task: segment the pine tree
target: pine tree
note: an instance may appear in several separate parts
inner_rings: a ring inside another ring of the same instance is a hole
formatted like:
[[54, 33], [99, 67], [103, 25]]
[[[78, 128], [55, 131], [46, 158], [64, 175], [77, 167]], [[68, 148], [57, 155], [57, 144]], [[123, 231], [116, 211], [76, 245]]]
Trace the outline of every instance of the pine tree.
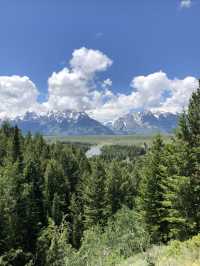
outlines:
[[144, 218], [148, 228], [153, 243], [156, 243], [160, 241], [164, 241], [163, 237], [167, 228], [165, 221], [163, 219], [165, 214], [163, 208], [164, 193], [163, 186], [163, 181], [165, 178], [165, 170], [163, 166], [163, 154], [164, 144], [162, 139], [160, 135], [158, 135], [153, 142], [153, 144], [147, 156], [144, 167], [142, 171], [143, 176], [143, 180], [141, 184], [141, 200], [140, 204], [141, 204], [140, 208], [144, 211]]
[[60, 225], [61, 221], [62, 221], [63, 215], [62, 209], [63, 207], [63, 203], [58, 194], [57, 193], [56, 191], [54, 194], [52, 205], [51, 211], [53, 222], [54, 220], [55, 225]]
[[191, 234], [197, 234], [200, 230], [200, 177], [200, 148], [199, 146], [197, 147], [192, 148], [190, 155], [190, 169], [192, 169], [189, 178], [189, 183], [187, 187], [187, 202], [188, 210], [187, 215], [188, 213], [188, 219], [193, 225], [193, 233]]
[[98, 224], [102, 225], [102, 226], [106, 224], [107, 218], [109, 217], [110, 213], [110, 207], [108, 197], [108, 190], [105, 170], [99, 161], [97, 161], [92, 164], [92, 173], [87, 175], [84, 180], [84, 185], [83, 183], [84, 189], [83, 195], [84, 199], [84, 210], [85, 228], [89, 228], [91, 226]]
[[14, 163], [18, 161], [19, 169], [21, 171], [22, 171], [23, 163], [22, 149], [21, 144], [22, 137], [21, 136], [20, 131], [16, 125], [14, 128], [12, 143], [11, 152], [11, 162]]
[[110, 202], [112, 214], [114, 214], [120, 209], [124, 202], [124, 199], [125, 195], [123, 189], [123, 183], [122, 174], [118, 165], [120, 164], [116, 162], [113, 162], [109, 170], [108, 177], [108, 194]]
[[28, 226], [30, 221], [29, 210], [29, 185], [26, 183], [24, 178], [19, 169], [18, 160], [16, 163], [12, 164], [9, 163], [5, 168], [4, 173], [3, 171], [2, 177], [4, 180], [4, 182], [0, 184], [2, 185], [1, 190], [2, 195], [1, 196], [2, 202], [1, 202], [3, 209], [5, 222], [6, 224], [5, 228], [7, 235], [6, 245], [11, 248], [16, 248], [20, 246], [25, 250], [29, 249], [27, 242], [29, 238], [28, 230]]
[[33, 139], [33, 144], [32, 148], [33, 148], [31, 153], [33, 157], [37, 160], [39, 160], [41, 164], [41, 168], [42, 172], [44, 172], [46, 168], [48, 160], [50, 159], [50, 148], [47, 144], [44, 139], [40, 134], [36, 134]]
[[38, 159], [35, 155], [34, 148], [35, 150], [35, 145], [33, 144], [35, 144], [32, 136], [30, 132], [28, 132], [24, 139], [24, 149], [23, 153], [24, 157], [24, 160], [28, 161], [30, 159], [38, 160]]
[[184, 111], [180, 116], [178, 125], [177, 134], [178, 139], [183, 139], [181, 140], [188, 142], [189, 144], [190, 140], [190, 130], [188, 124], [187, 113]]
[[182, 115], [179, 121], [179, 128], [177, 136], [184, 141], [188, 142], [190, 146], [194, 147], [200, 143], [200, 79], [199, 81], [199, 88], [194, 92], [193, 92], [189, 102], [188, 110], [187, 114], [185, 111]]
[[77, 161], [79, 165], [80, 173], [82, 175], [84, 175], [84, 173], [92, 171], [91, 170], [91, 168], [88, 160], [85, 154], [82, 150], [78, 149], [77, 153], [76, 154]]
[[3, 122], [3, 123], [0, 130], [0, 164], [2, 167], [7, 159], [8, 155], [9, 154], [11, 158], [11, 138], [13, 135], [13, 129], [8, 122]]
[[78, 162], [75, 157], [73, 153], [70, 151], [65, 149], [61, 154], [59, 160], [62, 166], [64, 171], [64, 175], [67, 177], [68, 181], [70, 195], [71, 195], [75, 192], [80, 181], [80, 178], [81, 176], [79, 167]]
[[[186, 148], [187, 154], [183, 161], [187, 162], [187, 170], [184, 175], [189, 177], [189, 181], [187, 189], [188, 192], [186, 197], [185, 204], [187, 207], [187, 223], [191, 224], [191, 227], [193, 227], [192, 234], [199, 232], [200, 228], [200, 196], [199, 198], [200, 192], [200, 147], [199, 149], [200, 141], [200, 88], [198, 88], [197, 91], [193, 92], [193, 93], [189, 102], [188, 110], [187, 114], [184, 115], [180, 121], [179, 131], [177, 136], [184, 144]], [[200, 80], [199, 82], [199, 87], [200, 87]]]
[[188, 109], [188, 121], [190, 132], [192, 138], [191, 141], [193, 145], [199, 144], [200, 142], [200, 88], [198, 88], [197, 91], [192, 94], [189, 104]]
[[70, 207], [70, 233], [69, 238], [70, 236], [70, 241], [73, 247], [77, 249], [80, 248], [81, 243], [81, 239], [83, 235], [84, 224], [83, 223], [83, 205], [82, 198], [74, 193], [71, 198]]
[[[64, 172], [61, 165], [56, 161], [54, 160], [50, 160], [47, 165], [47, 167], [45, 173], [45, 187], [44, 189], [46, 205], [48, 210], [49, 215], [52, 217], [52, 214], [53, 200], [57, 207], [58, 205], [61, 207], [59, 207], [63, 212], [65, 214], [67, 210], [66, 205], [65, 207], [66, 200], [68, 197], [68, 186], [66, 178], [65, 180]], [[55, 194], [59, 195], [59, 204], [58, 202], [58, 197], [54, 198]]]
[[26, 162], [26, 165], [24, 169], [24, 175], [25, 181], [28, 185], [28, 189], [27, 200], [28, 200], [27, 209], [28, 222], [25, 226], [29, 231], [27, 232], [28, 236], [27, 240], [27, 244], [34, 249], [37, 236], [37, 235], [43, 226], [46, 225], [46, 212], [45, 208], [43, 192], [44, 184], [44, 180], [42, 176], [41, 177], [41, 172], [40, 163], [34, 160], [30, 159]]

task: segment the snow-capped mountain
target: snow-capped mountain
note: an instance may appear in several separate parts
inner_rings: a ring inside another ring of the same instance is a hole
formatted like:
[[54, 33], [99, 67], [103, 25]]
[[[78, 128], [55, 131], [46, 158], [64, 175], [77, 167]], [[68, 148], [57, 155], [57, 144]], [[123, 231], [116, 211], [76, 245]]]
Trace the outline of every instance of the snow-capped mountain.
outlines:
[[44, 135], [63, 135], [61, 136], [68, 135], [98, 135], [113, 134], [112, 130], [107, 127], [103, 125], [99, 122], [91, 118], [84, 112], [79, 112], [72, 110], [67, 110], [62, 112], [58, 111], [50, 111], [44, 114], [38, 114], [34, 112], [28, 112], [23, 116], [16, 117], [16, 119], [10, 120], [11, 124], [15, 124], [25, 133], [29, 131], [33, 133], [39, 132]]
[[178, 119], [179, 115], [167, 112], [157, 112], [146, 111], [142, 112], [136, 112], [130, 113], [118, 118], [111, 122], [106, 123], [105, 125], [115, 132], [115, 134], [130, 134], [139, 133], [148, 134], [158, 132], [167, 133], [171, 133], [177, 126]]
[[130, 113], [118, 118], [113, 121], [105, 123], [104, 125], [88, 116], [85, 112], [79, 112], [72, 110], [67, 110], [62, 112], [60, 111], [50, 111], [46, 113], [40, 114], [33, 112], [27, 112], [25, 115], [16, 117], [15, 119], [10, 120], [10, 123], [14, 125], [18, 125], [24, 133], [30, 131], [34, 133], [38, 132], [44, 135], [58, 135], [62, 136], [67, 135], [104, 135], [119, 134], [123, 135], [130, 134], [149, 134], [157, 132], [167, 133], [171, 133], [177, 126], [178, 114], [146, 111], [142, 112], [134, 112]]

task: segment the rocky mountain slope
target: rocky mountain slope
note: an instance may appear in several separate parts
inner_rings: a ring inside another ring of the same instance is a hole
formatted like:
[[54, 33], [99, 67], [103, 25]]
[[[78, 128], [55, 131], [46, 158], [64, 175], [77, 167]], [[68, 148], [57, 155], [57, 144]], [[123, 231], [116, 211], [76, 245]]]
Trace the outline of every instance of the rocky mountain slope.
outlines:
[[136, 112], [130, 113], [115, 120], [105, 124], [108, 127], [116, 133], [114, 134], [132, 134], [137, 133], [148, 134], [157, 132], [168, 133], [172, 133], [173, 131], [177, 126], [178, 118], [178, 114], [169, 113], [167, 112], [163, 113], [159, 112], [143, 111], [145, 112]]
[[63, 112], [57, 111], [51, 111], [45, 114], [37, 114], [33, 112], [27, 112], [24, 116], [15, 118], [16, 119], [9, 121], [13, 124], [17, 125], [21, 128], [24, 133], [30, 131], [34, 133], [38, 132], [44, 135], [62, 135], [60, 136], [69, 135], [100, 135], [113, 134], [112, 130], [107, 127], [103, 125], [99, 122], [91, 118], [84, 112], [79, 112], [71, 110], [67, 110]]
[[[90, 117], [84, 112], [79, 112], [72, 110], [67, 110], [62, 112], [60, 111], [50, 111], [44, 114], [39, 114], [32, 112], [27, 112], [24, 116], [20, 116], [10, 121], [12, 125], [17, 125], [21, 128], [24, 133], [30, 131], [34, 133], [38, 132], [44, 135], [58, 135], [62, 136], [67, 135], [107, 135], [118, 134], [122, 135], [131, 134], [150, 134], [158, 132], [167, 133], [171, 133], [176, 128], [178, 119], [178, 115], [170, 113], [154, 113], [150, 111], [138, 112], [129, 113], [124, 116], [118, 118], [113, 121], [103, 124], [95, 120]], [[0, 121], [1, 124], [4, 121]]]

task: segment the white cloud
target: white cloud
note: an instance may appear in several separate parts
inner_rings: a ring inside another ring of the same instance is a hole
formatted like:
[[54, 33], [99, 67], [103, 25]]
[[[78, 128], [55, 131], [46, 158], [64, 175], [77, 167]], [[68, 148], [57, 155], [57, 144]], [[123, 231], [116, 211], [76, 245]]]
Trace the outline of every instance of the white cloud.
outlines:
[[8, 77], [4, 76], [0, 76], [0, 118], [5, 116], [12, 117], [25, 113], [28, 110], [36, 110], [39, 112], [49, 110], [57, 110], [74, 109], [78, 111], [85, 111], [94, 118], [102, 122], [112, 120], [131, 111], [144, 109], [159, 110], [173, 112], [180, 112], [183, 108], [187, 106], [190, 97], [192, 93], [198, 86], [197, 80], [193, 77], [186, 77], [183, 79], [170, 79], [165, 72], [160, 71], [144, 76], [138, 76], [133, 78], [130, 84], [131, 90], [129, 94], [119, 93], [115, 93], [112, 89], [112, 80], [108, 78], [104, 80], [99, 80], [97, 76], [99, 72], [107, 70], [112, 64], [112, 60], [108, 56], [97, 50], [88, 49], [83, 47], [73, 52], [69, 68], [64, 68], [58, 72], [54, 72], [48, 79], [48, 97], [47, 101], [41, 104], [37, 101], [38, 91], [34, 83], [28, 77], [12, 76]]
[[133, 92], [134, 96], [134, 104], [135, 108], [139, 108], [142, 107], [146, 109], [148, 109], [152, 107], [159, 106], [161, 105], [164, 97], [163, 95], [165, 91], [168, 91], [170, 86], [170, 82], [165, 72], [160, 71], [146, 76], [140, 76], [136, 77], [132, 80], [131, 85], [133, 89], [136, 89], [136, 92]]
[[38, 91], [36, 87], [32, 81], [27, 77], [26, 76], [22, 77], [18, 76], [0, 76], [0, 117], [15, 117], [16, 115], [20, 115], [24, 113], [28, 110], [33, 110], [31, 109], [37, 108], [38, 104], [37, 101]]
[[156, 111], [163, 111], [176, 113], [182, 111], [184, 107], [187, 107], [189, 99], [192, 93], [198, 86], [197, 80], [193, 77], [187, 77], [183, 80], [175, 79], [172, 80], [168, 78], [166, 73], [161, 71], [145, 76], [139, 76], [132, 79], [131, 86], [133, 89], [131, 93], [127, 95], [123, 94], [115, 94], [111, 92], [109, 97], [106, 102], [100, 106], [94, 109], [89, 111], [89, 114], [99, 121], [109, 121], [136, 109], [148, 109]]
[[160, 110], [171, 112], [182, 112], [184, 107], [184, 109], [186, 109], [192, 92], [198, 88], [198, 80], [193, 77], [186, 77], [186, 78], [182, 80], [176, 79], [170, 81], [171, 97], [168, 97], [165, 101], [160, 108]]
[[[88, 110], [97, 106], [102, 103], [107, 92], [105, 91], [100, 91], [96, 90], [95, 77], [98, 72], [105, 71], [108, 67], [112, 65], [112, 60], [105, 55], [101, 52], [97, 50], [88, 49], [84, 47], [73, 52], [72, 57], [70, 61], [70, 68], [65, 68], [57, 73], [54, 72], [48, 81], [49, 88], [48, 91], [49, 95], [48, 102], [44, 103], [45, 106], [50, 109], [57, 109], [61, 110], [68, 109], [75, 109], [81, 111]], [[105, 82], [108, 83], [108, 80]]]
[[72, 71], [76, 72], [80, 72], [88, 76], [89, 75], [94, 75], [96, 72], [105, 71], [108, 67], [112, 65], [112, 60], [106, 56], [106, 55], [101, 52], [97, 50], [89, 49], [82, 47], [82, 48], [74, 50], [73, 55], [72, 53], [72, 58], [70, 61], [70, 65], [72, 69]]
[[102, 81], [96, 82], [96, 77], [99, 72], [107, 70], [112, 64], [112, 60], [100, 51], [89, 49], [82, 47], [82, 48], [75, 50], [70, 61], [70, 68], [65, 68], [58, 72], [52, 74], [48, 81], [49, 87], [48, 91], [49, 93], [48, 101], [42, 105], [46, 106], [49, 109], [56, 109], [60, 110], [69, 109], [75, 109], [79, 111], [85, 111], [94, 118], [100, 121], [107, 121], [118, 117], [136, 109], [147, 109], [160, 110], [174, 112], [180, 112], [183, 108], [187, 106], [190, 97], [192, 93], [198, 86], [197, 81], [194, 77], [187, 77], [181, 80], [179, 79], [170, 79], [167, 74], [161, 71], [144, 76], [138, 76], [133, 78], [130, 85], [132, 89], [129, 94], [115, 93], [112, 90], [112, 80], [108, 78]]
[[180, 4], [181, 8], [190, 8], [192, 4], [192, 1], [190, 0], [181, 0]]
[[103, 81], [102, 86], [103, 90], [104, 89], [108, 88], [112, 86], [112, 80], [109, 78], [107, 78], [107, 79]]

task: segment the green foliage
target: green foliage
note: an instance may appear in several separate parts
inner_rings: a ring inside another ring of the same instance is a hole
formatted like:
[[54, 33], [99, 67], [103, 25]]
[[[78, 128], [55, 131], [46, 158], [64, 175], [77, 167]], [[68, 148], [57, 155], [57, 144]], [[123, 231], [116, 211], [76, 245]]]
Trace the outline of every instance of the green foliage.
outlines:
[[63, 221], [60, 226], [56, 226], [54, 222], [50, 219], [49, 218], [49, 223], [47, 227], [42, 231], [40, 236], [38, 237], [37, 246], [37, 255], [38, 253], [36, 260], [37, 260], [36, 265], [51, 266], [65, 266], [66, 255], [72, 252], [72, 248], [71, 247], [68, 243], [68, 232], [66, 223]]
[[97, 161], [93, 163], [92, 168], [92, 172], [86, 176], [85, 176], [83, 185], [84, 209], [84, 214], [85, 228], [88, 228], [94, 225], [99, 224], [103, 226], [105, 225], [110, 213], [110, 207], [108, 197], [108, 189], [106, 185], [107, 180], [106, 179], [106, 173], [102, 164], [98, 161]]
[[21, 138], [20, 133], [18, 127], [15, 126], [12, 139], [11, 157], [12, 164], [13, 163], [14, 163], [18, 161], [19, 161], [20, 165], [22, 163], [22, 159], [21, 142]]
[[190, 226], [191, 230], [190, 235], [197, 234], [200, 229], [200, 196], [199, 198], [200, 190], [200, 181], [199, 177], [200, 171], [199, 164], [200, 166], [200, 150], [199, 148], [200, 140], [200, 89], [199, 87], [196, 92], [193, 93], [189, 103], [187, 115], [185, 112], [180, 121], [180, 125], [178, 130], [177, 137], [184, 143], [185, 149], [185, 153], [187, 156], [184, 160], [187, 166], [186, 170], [184, 174], [188, 178], [188, 182], [187, 191], [185, 195], [185, 204], [187, 207], [186, 216], [187, 222]]
[[[135, 160], [133, 156], [138, 157], [137, 149], [133, 149], [131, 161], [118, 159], [110, 164], [109, 160], [101, 158], [88, 161], [82, 148], [60, 143], [47, 144], [40, 134], [33, 136], [29, 133], [24, 137], [17, 127], [13, 128], [6, 122], [0, 130], [0, 209], [0, 255], [3, 263], [17, 265], [19, 259], [21, 265], [74, 265], [80, 265], [78, 255], [82, 247], [83, 237], [87, 233], [83, 231], [98, 225], [103, 231], [109, 219], [125, 205], [133, 209], [134, 199], [137, 193], [138, 181], [134, 173]], [[131, 149], [127, 150], [127, 156], [123, 147], [124, 158], [130, 155]], [[109, 255], [114, 256], [110, 261], [114, 260], [115, 255]], [[78, 250], [73, 250], [72, 246]]]
[[181, 139], [187, 142], [189, 145], [194, 147], [200, 143], [200, 104], [199, 106], [200, 100], [200, 88], [198, 88], [197, 91], [193, 92], [193, 93], [189, 102], [188, 110], [187, 114], [185, 111], [182, 115], [179, 122], [179, 127], [177, 132], [177, 136]]
[[128, 259], [128, 260], [122, 262], [119, 266], [126, 266], [130, 265], [141, 266], [148, 266], [153, 265], [158, 266], [162, 265], [163, 266], [167, 266], [171, 265], [176, 266], [199, 266], [200, 264], [200, 260], [199, 256], [200, 250], [200, 236], [198, 235], [196, 236], [195, 236], [191, 239], [184, 242], [177, 241], [173, 241], [167, 246], [155, 246], [148, 250], [144, 253], [140, 254]]
[[33, 257], [31, 253], [24, 253], [23, 250], [19, 249], [16, 250], [12, 249], [9, 252], [4, 255], [5, 256], [0, 257], [0, 265], [3, 266], [20, 266], [22, 265], [29, 266], [33, 265]]
[[102, 158], [107, 161], [111, 161], [114, 159], [118, 161], [129, 160], [135, 160], [136, 156], [137, 157], [145, 154], [145, 148], [143, 147], [133, 145], [133, 146], [112, 145], [111, 145], [106, 145], [102, 147], [101, 152], [102, 150], [101, 157]]
[[164, 145], [161, 136], [158, 135], [155, 139], [151, 148], [146, 158], [144, 166], [142, 170], [143, 178], [141, 185], [141, 200], [140, 204], [141, 204], [140, 208], [144, 214], [144, 218], [151, 236], [152, 242], [155, 243], [164, 240], [165, 235], [165, 231], [167, 226], [164, 220], [165, 212], [163, 206], [164, 194], [163, 183], [166, 177], [165, 169], [163, 164], [164, 162], [164, 157], [163, 153]]
[[133, 211], [127, 208], [124, 208], [117, 213], [113, 218], [109, 219], [107, 226], [103, 229], [98, 225], [95, 226], [86, 231], [85, 231], [81, 248], [79, 250], [75, 255], [73, 260], [77, 263], [68, 265], [103, 265], [117, 265], [122, 259], [126, 258], [135, 253], [140, 252], [144, 250], [148, 247], [149, 243], [149, 237], [147, 232], [145, 231], [144, 224], [139, 215]]
[[[64, 214], [65, 208], [65, 201], [66, 193], [68, 192], [67, 181], [65, 178], [63, 169], [62, 166], [55, 160], [53, 159], [48, 162], [44, 176], [45, 183], [44, 186], [44, 191], [46, 204], [48, 212], [50, 216], [55, 218], [57, 221], [62, 219], [62, 210]], [[56, 219], [55, 214], [55, 212], [58, 216]]]
[[70, 207], [71, 228], [70, 232], [71, 240], [72, 246], [78, 249], [80, 246], [84, 228], [83, 215], [83, 203], [80, 195], [77, 195], [74, 193], [71, 198]]
[[188, 113], [184, 112], [180, 119], [179, 127], [176, 136], [170, 144], [163, 144], [159, 136], [156, 138], [145, 159], [144, 164], [140, 173], [141, 177], [140, 190], [140, 197], [138, 197], [138, 206], [145, 219], [153, 243], [161, 242], [165, 242], [171, 239], [187, 239], [188, 237], [198, 233], [200, 229], [200, 197], [199, 199], [200, 189], [199, 169], [200, 162], [199, 158], [200, 122], [200, 114], [199, 110], [200, 102], [200, 88], [193, 93], [188, 108]]
[[134, 204], [134, 200], [137, 194], [138, 186], [137, 178], [136, 173], [136, 169], [132, 164], [128, 163], [120, 162], [116, 161], [112, 161], [109, 165], [107, 170], [108, 182], [107, 180], [108, 190], [108, 198], [110, 202], [111, 210], [112, 214], [114, 214], [125, 205], [130, 208], [132, 208]]

